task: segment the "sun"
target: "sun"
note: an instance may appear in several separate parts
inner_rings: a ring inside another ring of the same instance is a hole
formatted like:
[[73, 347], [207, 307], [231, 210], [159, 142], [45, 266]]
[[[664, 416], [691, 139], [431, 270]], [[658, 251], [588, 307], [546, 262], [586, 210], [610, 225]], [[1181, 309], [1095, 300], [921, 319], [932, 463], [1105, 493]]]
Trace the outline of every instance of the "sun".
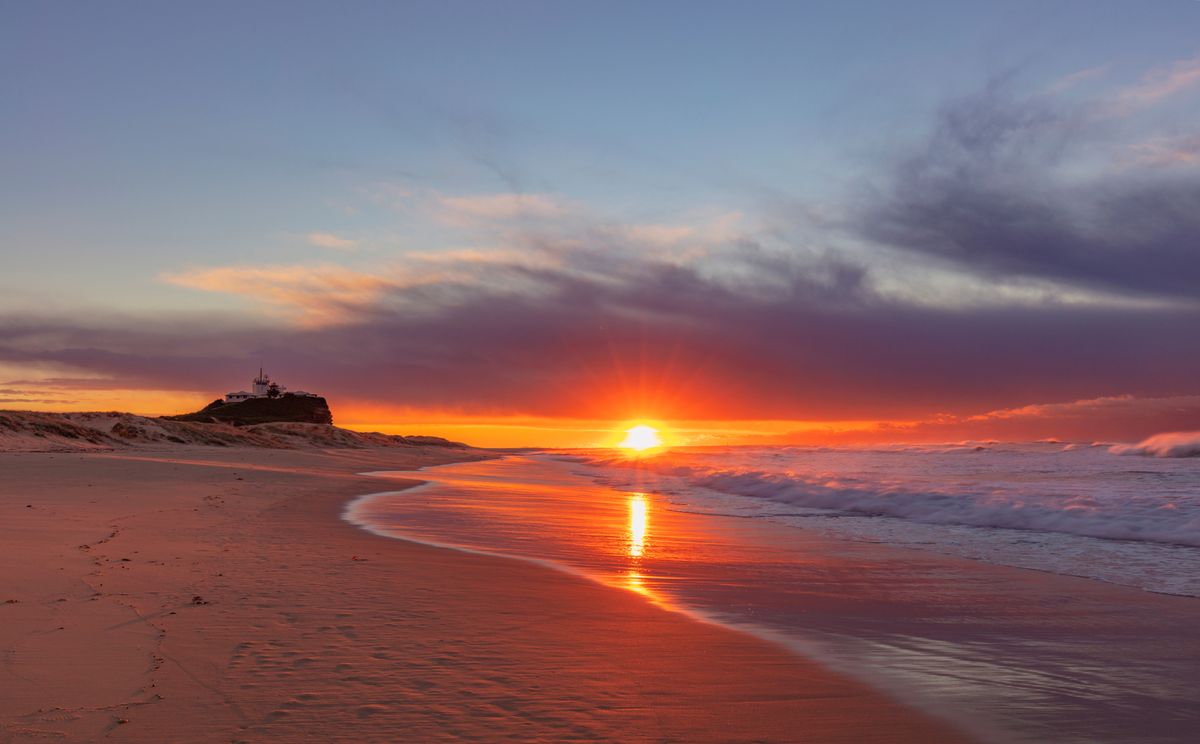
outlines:
[[638, 425], [626, 430], [626, 438], [618, 443], [617, 447], [639, 451], [663, 446], [663, 442], [656, 429], [647, 425]]

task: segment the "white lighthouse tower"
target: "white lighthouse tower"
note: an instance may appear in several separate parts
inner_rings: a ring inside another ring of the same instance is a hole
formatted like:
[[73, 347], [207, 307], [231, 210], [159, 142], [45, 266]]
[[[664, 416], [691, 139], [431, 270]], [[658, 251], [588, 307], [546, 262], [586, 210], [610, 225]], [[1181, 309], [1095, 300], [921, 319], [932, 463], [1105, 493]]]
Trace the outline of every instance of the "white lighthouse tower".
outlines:
[[252, 393], [253, 397], [263, 397], [267, 396], [271, 382], [269, 378], [260, 366], [259, 374], [252, 382]]

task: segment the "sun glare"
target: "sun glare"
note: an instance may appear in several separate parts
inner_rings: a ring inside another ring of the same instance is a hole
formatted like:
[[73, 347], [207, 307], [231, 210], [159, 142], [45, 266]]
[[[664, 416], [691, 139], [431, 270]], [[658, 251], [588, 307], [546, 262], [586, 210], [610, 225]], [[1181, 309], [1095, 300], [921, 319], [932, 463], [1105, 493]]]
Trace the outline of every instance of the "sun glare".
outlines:
[[640, 452], [649, 449], [662, 446], [663, 443], [656, 428], [645, 425], [638, 425], [626, 430], [626, 438], [618, 444], [620, 448], [629, 449]]
[[644, 554], [645, 548], [647, 525], [647, 503], [644, 494], [638, 493], [631, 496], [629, 503], [630, 510], [629, 551], [629, 556], [633, 558], [640, 558]]

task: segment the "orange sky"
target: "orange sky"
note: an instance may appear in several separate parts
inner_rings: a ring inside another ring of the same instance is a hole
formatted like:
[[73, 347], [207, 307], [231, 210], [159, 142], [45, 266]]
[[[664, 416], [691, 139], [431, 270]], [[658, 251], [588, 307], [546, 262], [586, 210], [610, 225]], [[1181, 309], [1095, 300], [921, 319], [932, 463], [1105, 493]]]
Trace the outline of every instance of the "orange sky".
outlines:
[[[890, 442], [944, 442], [970, 440], [1035, 440], [1040, 439], [1134, 441], [1160, 432], [1194, 429], [1200, 418], [1200, 395], [1151, 398], [1116, 396], [994, 410], [979, 414], [938, 414], [907, 419], [826, 419], [666, 418], [658, 412], [674, 408], [670, 393], [631, 395], [632, 403], [621, 404], [623, 389], [617, 384], [601, 399], [609, 401], [615, 414], [611, 418], [498, 414], [473, 414], [429, 408], [397, 406], [329, 396], [336, 424], [350, 429], [405, 435], [433, 435], [485, 447], [587, 447], [615, 445], [632, 425], [646, 423], [658, 429], [667, 445], [734, 445], [757, 444], [842, 445]], [[210, 402], [218, 394], [154, 390], [106, 389], [99, 380], [94, 388], [63, 391], [47, 388], [44, 399], [0, 400], [0, 408], [50, 411], [119, 410], [150, 416], [195, 411]], [[649, 404], [656, 399], [662, 407]]]
[[624, 432], [634, 425], [645, 424], [655, 428], [667, 446], [762, 443], [764, 439], [798, 441], [804, 438], [819, 440], [832, 433], [844, 434], [869, 428], [873, 424], [862, 422], [733, 421], [666, 421], [650, 416], [616, 420], [552, 419], [517, 417], [469, 417], [455, 418], [416, 413], [402, 425], [349, 419], [339, 422], [343, 427], [361, 431], [379, 431], [391, 434], [430, 434], [485, 447], [613, 447], [625, 436]]

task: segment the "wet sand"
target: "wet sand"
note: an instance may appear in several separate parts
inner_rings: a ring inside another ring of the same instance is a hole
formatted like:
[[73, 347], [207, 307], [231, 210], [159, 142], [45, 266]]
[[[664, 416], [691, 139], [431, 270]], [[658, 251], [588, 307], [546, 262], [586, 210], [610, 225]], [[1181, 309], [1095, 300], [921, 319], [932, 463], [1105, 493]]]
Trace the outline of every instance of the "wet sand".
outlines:
[[156, 454], [0, 454], [0, 726], [0, 741], [519, 741], [958, 741], [955, 730], [767, 642], [664, 611], [637, 595], [513, 560], [481, 556], [374, 536], [338, 519], [346, 500], [381, 487], [363, 471], [404, 469], [462, 458], [462, 451], [299, 451], [179, 448]]

